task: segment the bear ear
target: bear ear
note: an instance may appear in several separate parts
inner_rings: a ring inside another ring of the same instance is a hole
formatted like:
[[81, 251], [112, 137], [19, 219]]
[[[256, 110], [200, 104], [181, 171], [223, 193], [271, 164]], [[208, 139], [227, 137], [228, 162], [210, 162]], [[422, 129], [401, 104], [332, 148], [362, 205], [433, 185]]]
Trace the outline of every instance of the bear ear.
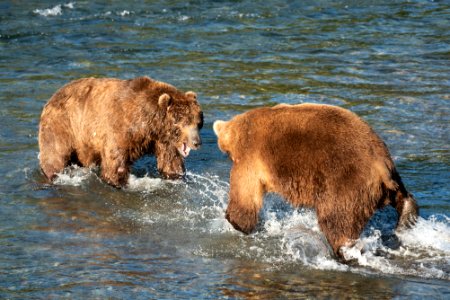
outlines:
[[195, 100], [197, 100], [197, 95], [196, 93], [192, 91], [189, 91], [185, 93], [185, 96], [188, 98]]
[[220, 120], [218, 120], [214, 122], [213, 127], [214, 132], [219, 138], [220, 133], [223, 129], [226, 123], [227, 122]]
[[159, 98], [158, 100], [158, 104], [160, 108], [165, 110], [166, 109], [170, 106], [172, 101], [171, 97], [167, 93], [163, 93]]

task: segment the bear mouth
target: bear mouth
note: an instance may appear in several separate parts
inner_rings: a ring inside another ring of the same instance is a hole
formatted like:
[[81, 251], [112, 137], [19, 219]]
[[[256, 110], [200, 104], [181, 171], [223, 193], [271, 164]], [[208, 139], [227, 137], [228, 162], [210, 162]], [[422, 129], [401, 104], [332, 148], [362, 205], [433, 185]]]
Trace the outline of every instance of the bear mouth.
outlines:
[[180, 153], [183, 157], [187, 157], [189, 154], [191, 150], [191, 148], [185, 143], [183, 143], [181, 147], [178, 149]]

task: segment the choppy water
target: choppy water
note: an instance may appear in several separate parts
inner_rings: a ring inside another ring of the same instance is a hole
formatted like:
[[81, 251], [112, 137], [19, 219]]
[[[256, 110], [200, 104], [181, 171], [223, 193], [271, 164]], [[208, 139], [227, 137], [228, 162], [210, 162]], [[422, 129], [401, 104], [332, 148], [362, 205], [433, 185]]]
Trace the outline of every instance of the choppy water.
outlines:
[[[123, 1], [2, 1], [0, 7], [0, 298], [201, 298], [448, 298], [450, 294], [450, 76], [450, 1], [438, 1], [293, 1], [268, 1], [151, 1], [131, 4]], [[213, 120], [228, 118], [247, 109], [280, 103], [312, 102], [333, 104], [351, 109], [369, 122], [387, 143], [407, 187], [416, 197], [421, 208], [419, 223], [414, 229], [394, 239], [395, 211], [388, 209], [376, 214], [360, 238], [363, 255], [350, 248], [346, 253], [354, 257], [353, 264], [342, 264], [332, 257], [320, 231], [313, 211], [292, 208], [274, 195], [267, 196], [258, 231], [251, 236], [242, 236], [225, 221], [230, 163], [219, 151], [211, 128]], [[61, 174], [54, 185], [47, 185], [38, 168], [37, 128], [42, 107], [56, 89], [70, 80], [88, 76], [129, 78], [146, 75], [174, 84], [182, 90], [196, 90], [205, 113], [206, 124], [202, 133], [204, 147], [187, 158], [187, 181], [165, 181], [158, 178], [153, 157], [137, 162], [127, 190], [117, 190], [106, 185], [97, 177], [97, 171], [73, 167]]]

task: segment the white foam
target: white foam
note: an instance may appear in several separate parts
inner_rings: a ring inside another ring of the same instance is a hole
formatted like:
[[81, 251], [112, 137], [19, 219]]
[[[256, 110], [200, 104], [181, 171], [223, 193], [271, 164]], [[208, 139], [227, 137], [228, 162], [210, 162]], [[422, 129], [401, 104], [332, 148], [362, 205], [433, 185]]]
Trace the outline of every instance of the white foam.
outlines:
[[[419, 218], [415, 226], [410, 230], [406, 230], [397, 234], [405, 246], [425, 249], [431, 253], [441, 252], [450, 256], [450, 218], [444, 215], [432, 215], [428, 220], [421, 218]], [[438, 221], [439, 217], [441, 217], [442, 221]]]
[[64, 7], [71, 9], [75, 8], [74, 7], [74, 3], [73, 2], [69, 2], [71, 3], [64, 4]]
[[62, 15], [62, 8], [65, 7], [63, 8], [73, 9], [74, 7], [74, 3], [72, 2], [64, 4], [59, 4], [51, 8], [43, 9], [35, 9], [33, 12], [36, 14], [47, 17], [51, 16], [55, 16]]
[[178, 17], [178, 21], [185, 22], [191, 19], [191, 17], [184, 15], [182, 15]]
[[378, 269], [383, 268], [385, 272], [388, 271], [388, 273], [393, 273], [392, 267], [388, 261], [385, 257], [381, 256], [374, 255], [377, 249], [382, 248], [381, 232], [377, 230], [373, 231], [373, 235], [357, 240], [356, 244], [352, 247], [342, 247], [341, 251], [342, 250], [344, 258], [349, 261], [352, 260], [356, 260], [360, 266], [364, 266], [373, 268]]
[[145, 176], [141, 178], [136, 177], [135, 175], [131, 174], [129, 177], [127, 187], [125, 187], [129, 190], [134, 191], [147, 192], [151, 192], [161, 188], [163, 188], [166, 183], [167, 182], [159, 178], [151, 178], [147, 176]]
[[52, 182], [57, 185], [79, 186], [93, 174], [92, 170], [90, 168], [86, 168], [80, 167], [76, 165], [71, 165], [73, 166], [67, 167], [61, 172], [56, 174], [56, 179]]
[[131, 12], [127, 10], [123, 10], [123, 11], [116, 13], [121, 16], [123, 16], [121, 17], [127, 16], [131, 14]]
[[444, 216], [442, 221], [438, 221], [436, 216], [433, 215], [428, 219], [419, 218], [418, 222], [412, 229], [406, 230], [397, 234], [402, 245], [397, 249], [392, 249], [383, 245], [380, 231], [374, 230], [370, 235], [359, 238], [357, 245], [351, 248], [343, 248], [344, 256], [348, 259], [353, 259], [357, 261], [360, 266], [364, 266], [382, 273], [391, 274], [412, 275], [416, 276], [433, 278], [450, 279], [449, 269], [450, 255], [449, 247], [450, 243], [450, 230], [448, 217]]
[[42, 16], [48, 17], [49, 16], [53, 16], [62, 15], [62, 8], [61, 4], [57, 5], [52, 8], [44, 9], [35, 9], [33, 12]]
[[[67, 167], [61, 172], [56, 174], [56, 179], [54, 180], [54, 184], [59, 185], [75, 186], [79, 186], [91, 176], [96, 174], [96, 171], [98, 171], [98, 167], [90, 168], [85, 167], [81, 167], [77, 165], [72, 165]], [[152, 178], [147, 176], [141, 177], [137, 177], [131, 173], [125, 188], [126, 190], [146, 193], [155, 191], [155, 190], [167, 188], [170, 185], [182, 184], [182, 181], [164, 180], [160, 178]]]
[[[265, 205], [265, 209], [262, 213], [262, 218], [264, 222], [264, 228], [267, 232], [268, 235], [276, 235], [284, 233], [287, 231], [294, 231], [303, 228], [307, 228], [312, 231], [318, 233], [320, 231], [315, 213], [313, 210], [305, 209], [298, 210], [290, 209], [281, 214], [278, 212], [273, 211], [273, 208], [269, 208]], [[265, 203], [269, 202], [266, 198]], [[270, 211], [266, 210], [270, 209]]]

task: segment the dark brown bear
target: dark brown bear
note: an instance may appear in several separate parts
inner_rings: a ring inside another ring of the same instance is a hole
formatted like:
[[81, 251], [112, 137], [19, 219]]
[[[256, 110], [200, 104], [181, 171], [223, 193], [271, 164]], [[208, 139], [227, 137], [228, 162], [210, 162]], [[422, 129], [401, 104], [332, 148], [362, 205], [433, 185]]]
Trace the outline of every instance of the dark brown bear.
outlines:
[[320, 228], [337, 255], [342, 255], [340, 250], [342, 246], [351, 246], [360, 235], [365, 225], [377, 209], [389, 204], [395, 207], [399, 215], [398, 229], [408, 227], [414, 223], [418, 214], [418, 208], [412, 195], [406, 190], [390, 156], [386, 146], [369, 125], [350, 111], [335, 106], [311, 104], [291, 105], [282, 104], [271, 108], [255, 109], [236, 116], [228, 122], [216, 121], [214, 127], [220, 149], [228, 154], [233, 162], [230, 178], [230, 198], [226, 214], [228, 221], [237, 229], [248, 234], [254, 229], [258, 219], [258, 213], [263, 204], [263, 195], [268, 192], [278, 193], [295, 206], [305, 206], [315, 208]]
[[130, 165], [144, 154], [154, 154], [157, 158], [157, 167], [161, 174], [168, 178], [178, 178], [185, 173], [184, 157], [188, 156], [191, 149], [197, 149], [201, 144], [199, 133], [203, 123], [203, 115], [194, 92], [183, 93], [171, 85], [144, 77], [139, 77], [131, 80], [86, 78], [71, 82], [56, 92], [44, 107], [41, 117], [39, 130], [40, 166], [48, 179], [52, 179], [70, 163], [77, 163], [87, 167], [100, 164], [102, 178], [110, 184], [118, 187], [126, 184], [130, 170]]

